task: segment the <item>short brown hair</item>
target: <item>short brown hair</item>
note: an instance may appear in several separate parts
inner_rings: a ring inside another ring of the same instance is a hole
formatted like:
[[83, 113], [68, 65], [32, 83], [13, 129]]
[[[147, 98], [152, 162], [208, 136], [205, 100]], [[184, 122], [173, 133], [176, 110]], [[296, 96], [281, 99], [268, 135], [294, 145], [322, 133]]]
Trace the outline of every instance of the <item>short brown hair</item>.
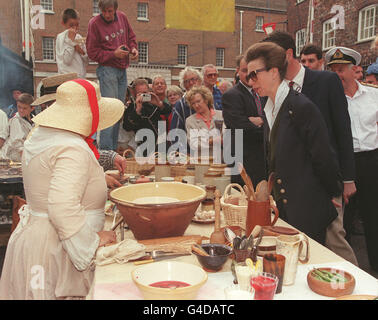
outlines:
[[284, 49], [278, 45], [272, 42], [264, 42], [260, 43], [257, 43], [249, 47], [246, 52], [245, 55], [246, 62], [248, 63], [253, 60], [260, 59], [263, 61], [266, 69], [269, 70], [273, 68], [277, 68], [279, 72], [281, 80], [285, 79], [285, 75], [287, 70], [287, 65], [286, 54]]
[[63, 23], [68, 23], [66, 22], [70, 19], [77, 19], [79, 18], [79, 14], [78, 13], [75, 9], [69, 8], [67, 9], [65, 9], [62, 14], [62, 19]]
[[139, 78], [135, 79], [132, 83], [132, 88], [134, 89], [137, 87], [135, 86], [142, 85], [146, 85], [148, 88], [148, 84], [149, 85], [147, 80], [144, 78]]
[[116, 10], [118, 9], [118, 1], [116, 0], [100, 0], [98, 4], [98, 6], [100, 10], [104, 10], [110, 7], [113, 7], [115, 11]]
[[302, 49], [300, 53], [300, 57], [303, 53], [304, 55], [315, 54], [318, 60], [321, 60], [323, 56], [323, 52], [322, 52], [321, 48], [311, 43], [305, 45]]
[[186, 93], [185, 98], [186, 100], [192, 109], [191, 102], [191, 101], [196, 94], [200, 94], [207, 104], [209, 108], [209, 109], [213, 109], [213, 105], [214, 101], [212, 92], [205, 86], [194, 86]]
[[25, 104], [30, 105], [32, 104], [34, 100], [33, 96], [27, 93], [23, 93], [18, 97], [17, 102], [20, 102]]

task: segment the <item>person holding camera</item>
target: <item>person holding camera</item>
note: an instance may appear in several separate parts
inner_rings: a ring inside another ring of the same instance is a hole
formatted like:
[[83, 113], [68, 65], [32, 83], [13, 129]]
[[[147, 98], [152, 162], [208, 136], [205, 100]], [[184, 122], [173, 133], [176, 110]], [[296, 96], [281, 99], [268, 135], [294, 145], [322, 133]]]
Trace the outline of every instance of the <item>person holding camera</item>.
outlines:
[[[124, 115], [123, 128], [127, 131], [133, 130], [135, 132], [141, 129], [149, 129], [153, 132], [155, 139], [155, 150], [157, 147], [158, 129], [158, 125], [162, 115], [168, 117], [172, 110], [169, 104], [159, 99], [157, 95], [149, 90], [148, 82], [145, 79], [142, 78], [134, 80], [134, 84], [136, 95], [135, 102], [130, 104], [127, 108]], [[145, 143], [145, 139], [138, 144]]]
[[[97, 3], [102, 13], [92, 18], [89, 22], [86, 43], [88, 57], [99, 64], [96, 72], [100, 85], [101, 95], [104, 97], [116, 98], [124, 102], [126, 94], [127, 82], [127, 75], [126, 70], [129, 65], [129, 59], [137, 59], [138, 55], [136, 36], [125, 14], [118, 10], [118, 0], [101, 0]], [[112, 126], [100, 132], [100, 140], [99, 145], [102, 150], [117, 150], [120, 121]]]

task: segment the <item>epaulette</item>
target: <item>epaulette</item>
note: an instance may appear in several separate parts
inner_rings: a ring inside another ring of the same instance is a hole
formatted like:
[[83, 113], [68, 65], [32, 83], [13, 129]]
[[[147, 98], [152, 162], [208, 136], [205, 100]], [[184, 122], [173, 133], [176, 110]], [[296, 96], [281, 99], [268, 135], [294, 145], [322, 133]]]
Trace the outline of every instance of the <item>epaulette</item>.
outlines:
[[367, 86], [375, 88], [378, 88], [378, 85], [370, 84], [371, 83], [360, 82], [361, 85]]

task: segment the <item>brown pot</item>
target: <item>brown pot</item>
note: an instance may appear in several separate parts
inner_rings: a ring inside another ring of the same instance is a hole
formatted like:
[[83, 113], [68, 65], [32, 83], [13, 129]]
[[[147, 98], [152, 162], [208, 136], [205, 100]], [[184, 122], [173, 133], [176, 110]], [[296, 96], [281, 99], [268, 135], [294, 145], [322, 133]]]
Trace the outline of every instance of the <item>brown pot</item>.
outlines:
[[[125, 186], [114, 190], [110, 193], [110, 199], [115, 202], [125, 221], [137, 240], [169, 237], [182, 236], [189, 225], [200, 203], [206, 197], [206, 192], [201, 188], [193, 185], [176, 182], [160, 182], [156, 183], [148, 183]], [[137, 203], [139, 198], [149, 199], [149, 203]], [[161, 199], [166, 198], [176, 199], [176, 202], [169, 202], [166, 200], [158, 200], [159, 196]]]

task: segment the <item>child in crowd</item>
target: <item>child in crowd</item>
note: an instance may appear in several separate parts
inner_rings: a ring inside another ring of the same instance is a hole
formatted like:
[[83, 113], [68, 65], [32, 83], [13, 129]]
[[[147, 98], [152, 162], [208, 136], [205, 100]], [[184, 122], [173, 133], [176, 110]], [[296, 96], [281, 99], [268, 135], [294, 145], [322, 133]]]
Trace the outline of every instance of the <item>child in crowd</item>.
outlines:
[[17, 102], [17, 108], [18, 112], [9, 121], [9, 135], [6, 140], [1, 151], [0, 158], [7, 158], [20, 163], [22, 154], [24, 142], [30, 131], [32, 129], [33, 123], [31, 120], [32, 116], [31, 114], [34, 109], [31, 105], [34, 100], [33, 96], [27, 93], [23, 93], [18, 97]]
[[58, 35], [56, 41], [56, 58], [58, 69], [58, 73], [61, 74], [76, 72], [79, 78], [86, 78], [86, 67], [88, 63], [88, 58], [85, 46], [85, 39], [78, 33], [79, 27], [79, 15], [76, 10], [68, 8], [64, 10], [62, 17], [62, 24], [66, 30], [59, 34]]

